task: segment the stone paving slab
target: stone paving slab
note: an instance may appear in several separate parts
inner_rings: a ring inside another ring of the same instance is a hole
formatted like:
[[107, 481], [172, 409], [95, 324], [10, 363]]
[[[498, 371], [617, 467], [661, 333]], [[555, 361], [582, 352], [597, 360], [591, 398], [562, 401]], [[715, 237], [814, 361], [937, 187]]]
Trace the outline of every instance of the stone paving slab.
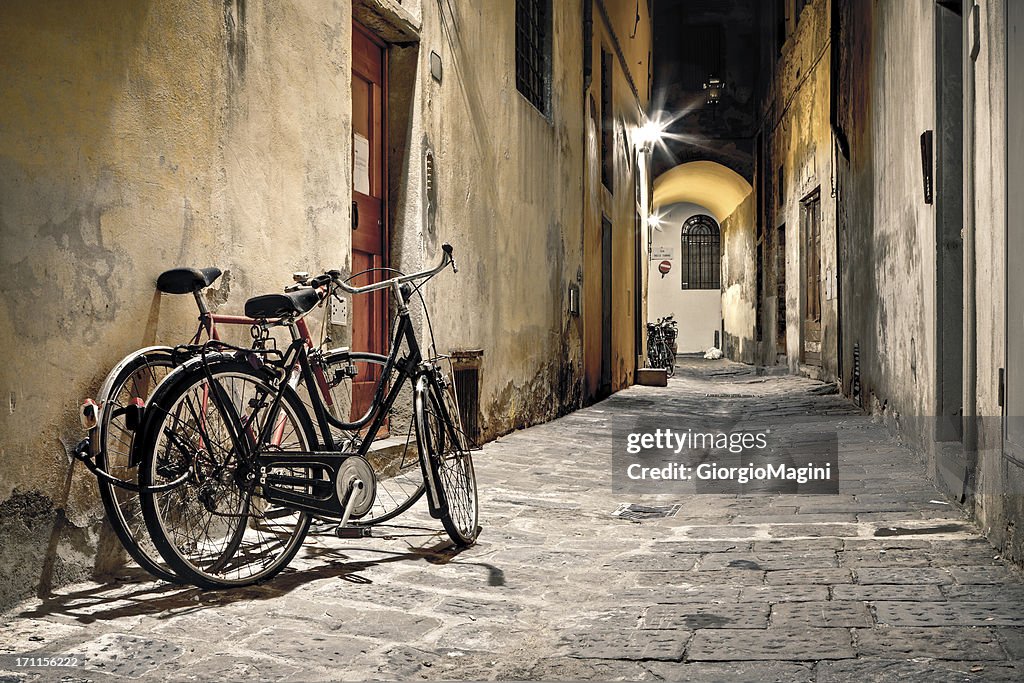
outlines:
[[939, 586], [931, 584], [902, 585], [884, 584], [867, 585], [849, 584], [838, 584], [831, 587], [831, 596], [833, 601], [845, 601], [849, 600], [864, 601], [940, 601], [945, 599]]
[[829, 587], [825, 585], [798, 585], [788, 584], [786, 585], [756, 586], [749, 586], [741, 588], [739, 600], [743, 602], [758, 602], [771, 603], [815, 601], [824, 601], [829, 599]]
[[1024, 670], [1019, 663], [1003, 662], [954, 662], [911, 659], [899, 660], [858, 659], [832, 662], [822, 662], [817, 669], [817, 683], [845, 683], [852, 680], [861, 683], [884, 683], [894, 681], [905, 683], [934, 683], [938, 681], [955, 681], [959, 683], [1019, 683], [1024, 675]]
[[[346, 542], [329, 535], [312, 536], [289, 570], [263, 585], [228, 592], [169, 586], [130, 574], [121, 582], [77, 584], [26, 602], [0, 617], [0, 680], [124, 681], [418, 679], [769, 681], [1024, 681], [1024, 579], [928, 481], [921, 460], [841, 397], [808, 394], [818, 383], [800, 377], [758, 377], [748, 368], [724, 361], [686, 361], [666, 388], [635, 387], [559, 420], [502, 437], [475, 454], [483, 530], [477, 545], [457, 553], [421, 503], [372, 538]], [[835, 430], [840, 439], [841, 487], [839, 495], [626, 495], [611, 490], [611, 424], [644, 416], [674, 427], [728, 419], [727, 425], [765, 425], [799, 434]], [[17, 669], [10, 657], [87, 653], [88, 661], [72, 670]], [[624, 502], [680, 505], [674, 518], [636, 522], [610, 516]]]
[[978, 660], [1001, 660], [1006, 658], [994, 629], [981, 628], [935, 626], [930, 628], [921, 627], [856, 629], [854, 635], [858, 656], [875, 656], [887, 659], [907, 657], [973, 661]]
[[813, 664], [790, 662], [759, 661], [754, 665], [744, 662], [710, 663], [712, 662], [652, 663], [648, 667], [653, 674], [664, 680], [688, 683], [814, 683], [816, 676]]
[[687, 661], [739, 661], [762, 660], [808, 661], [849, 658], [856, 655], [851, 643], [851, 634], [848, 629], [838, 628], [809, 629], [805, 628], [774, 628], [764, 629], [729, 630], [725, 629], [705, 629], [696, 632], [687, 653]]
[[950, 625], [973, 626], [1024, 626], [1024, 612], [1019, 611], [1019, 606], [1002, 602], [975, 602], [955, 601], [933, 602], [876, 602], [872, 603], [876, 613], [878, 623], [891, 626], [931, 626]]
[[640, 626], [645, 629], [685, 629], [692, 630], [708, 628], [733, 629], [767, 628], [770, 610], [768, 605], [760, 604], [723, 604], [690, 603], [672, 605], [658, 604], [647, 609]]
[[680, 661], [693, 632], [684, 630], [627, 630], [599, 631], [568, 635], [562, 638], [561, 652], [569, 657], [592, 659]]
[[808, 626], [817, 628], [836, 627], [844, 628], [849, 627], [871, 628], [874, 624], [874, 620], [867, 604], [855, 602], [844, 602], [815, 601], [813, 602], [793, 602], [777, 604], [772, 607], [771, 620], [773, 628], [797, 628], [801, 626]]
[[852, 582], [852, 575], [849, 569], [839, 568], [827, 568], [823, 569], [800, 569], [773, 571], [767, 573], [766, 580], [767, 584], [799, 585], [839, 584]]
[[931, 584], [935, 585], [953, 583], [953, 579], [947, 570], [938, 568], [868, 567], [858, 567], [853, 570], [858, 584], [899, 584], [912, 585]]

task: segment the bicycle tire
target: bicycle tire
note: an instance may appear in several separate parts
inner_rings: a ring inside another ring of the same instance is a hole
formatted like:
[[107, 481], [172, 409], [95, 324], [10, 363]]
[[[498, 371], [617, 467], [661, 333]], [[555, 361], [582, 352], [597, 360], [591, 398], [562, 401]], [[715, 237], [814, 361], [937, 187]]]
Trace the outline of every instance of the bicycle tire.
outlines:
[[663, 350], [665, 361], [665, 368], [669, 377], [674, 376], [675, 366], [675, 356], [667, 342], [663, 342], [664, 346]]
[[[136, 398], [146, 403], [161, 380], [167, 376], [175, 366], [172, 349], [163, 345], [140, 349], [128, 355], [113, 368], [104, 382], [98, 395], [100, 410], [96, 426], [90, 435], [91, 452], [95, 463], [101, 470], [129, 483], [138, 484], [138, 468], [131, 458], [131, 450], [138, 426], [132, 424], [131, 404]], [[157, 578], [171, 582], [182, 581], [165, 562], [148, 535], [138, 493], [119, 486], [101, 477], [97, 477], [99, 492], [108, 522], [125, 551], [139, 566]]]
[[436, 376], [423, 375], [417, 380], [414, 397], [414, 409], [418, 443], [423, 465], [431, 469], [427, 481], [434, 493], [434, 510], [452, 541], [459, 547], [467, 547], [474, 543], [479, 533], [477, 488], [471, 453], [467, 446], [451, 384], [443, 385]]
[[[366, 455], [376, 477], [376, 496], [372, 509], [365, 515], [350, 521], [353, 526], [370, 526], [390, 520], [406, 511], [420, 499], [426, 488], [418, 455], [406, 448], [397, 459]], [[354, 366], [360, 374], [366, 371], [360, 365], [385, 366], [388, 356], [367, 352], [350, 352], [346, 350], [326, 352], [320, 360], [331, 394], [333, 410], [332, 433], [337, 448], [344, 448], [346, 439], [354, 451], [357, 445], [359, 427], [348, 420], [344, 414], [350, 411], [353, 375], [347, 371]], [[303, 396], [308, 406], [309, 396]]]
[[[139, 440], [143, 512], [151, 538], [165, 561], [182, 578], [202, 588], [238, 587], [266, 581], [282, 570], [299, 551], [311, 522], [308, 514], [270, 505], [256, 494], [257, 476], [237, 457], [236, 440], [245, 438], [249, 448], [259, 448], [252, 434], [259, 434], [267, 420], [275, 420], [274, 432], [281, 435], [275, 448], [309, 451], [317, 448], [316, 432], [296, 391], [286, 388], [276, 416], [259, 412], [275, 394], [267, 374], [228, 354], [213, 354], [201, 360], [197, 358], [179, 367], [153, 394]], [[193, 473], [186, 482], [161, 492], [146, 488], [175, 480], [189, 469]], [[223, 406], [211, 396], [218, 390], [210, 382], [206, 371], [222, 386], [228, 405]], [[244, 419], [250, 427], [239, 426]]]

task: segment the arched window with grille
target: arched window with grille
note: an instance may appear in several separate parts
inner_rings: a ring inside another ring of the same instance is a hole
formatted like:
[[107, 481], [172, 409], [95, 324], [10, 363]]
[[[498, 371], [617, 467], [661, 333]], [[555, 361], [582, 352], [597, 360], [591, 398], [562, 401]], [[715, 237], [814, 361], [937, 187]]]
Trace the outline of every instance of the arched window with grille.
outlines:
[[706, 215], [695, 215], [685, 221], [681, 229], [681, 251], [680, 255], [681, 285], [682, 289], [720, 289], [720, 231], [718, 223], [711, 217]]

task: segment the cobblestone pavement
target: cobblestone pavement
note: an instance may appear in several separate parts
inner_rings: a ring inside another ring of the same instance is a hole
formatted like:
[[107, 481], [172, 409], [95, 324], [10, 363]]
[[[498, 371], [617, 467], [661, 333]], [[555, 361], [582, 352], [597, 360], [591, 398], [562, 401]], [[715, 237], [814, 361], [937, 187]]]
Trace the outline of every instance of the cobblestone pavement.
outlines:
[[[43, 600], [27, 601], [3, 617], [0, 638], [0, 680], [123, 680], [126, 676], [167, 680], [492, 679], [653, 679], [716, 681], [1024, 680], [1024, 581], [928, 481], [917, 458], [836, 395], [820, 395], [823, 385], [796, 377], [758, 377], [748, 368], [731, 363], [687, 361], [667, 388], [635, 387], [571, 416], [501, 438], [476, 455], [483, 529], [478, 545], [457, 555], [427, 530], [438, 527], [421, 512], [383, 538], [344, 541], [326, 536], [310, 537], [304, 556], [270, 584], [231, 592], [205, 592], [137, 579], [72, 585]], [[770, 419], [774, 426], [812, 415], [825, 420], [840, 434], [841, 489], [838, 495], [702, 495], [625, 498], [610, 491], [611, 420], [653, 414], [674, 425], [700, 415]], [[635, 522], [610, 515], [621, 502], [680, 504], [672, 518]], [[15, 657], [78, 657], [79, 667], [50, 670], [18, 667]]]

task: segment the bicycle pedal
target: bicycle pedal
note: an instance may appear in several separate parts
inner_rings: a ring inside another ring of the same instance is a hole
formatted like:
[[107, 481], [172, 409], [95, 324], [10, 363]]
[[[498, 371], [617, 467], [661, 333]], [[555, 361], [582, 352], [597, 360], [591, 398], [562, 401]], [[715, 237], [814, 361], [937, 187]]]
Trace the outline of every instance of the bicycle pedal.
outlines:
[[335, 530], [335, 535], [339, 538], [361, 538], [372, 537], [371, 529], [368, 527], [356, 526], [358, 527], [344, 527], [338, 526]]

